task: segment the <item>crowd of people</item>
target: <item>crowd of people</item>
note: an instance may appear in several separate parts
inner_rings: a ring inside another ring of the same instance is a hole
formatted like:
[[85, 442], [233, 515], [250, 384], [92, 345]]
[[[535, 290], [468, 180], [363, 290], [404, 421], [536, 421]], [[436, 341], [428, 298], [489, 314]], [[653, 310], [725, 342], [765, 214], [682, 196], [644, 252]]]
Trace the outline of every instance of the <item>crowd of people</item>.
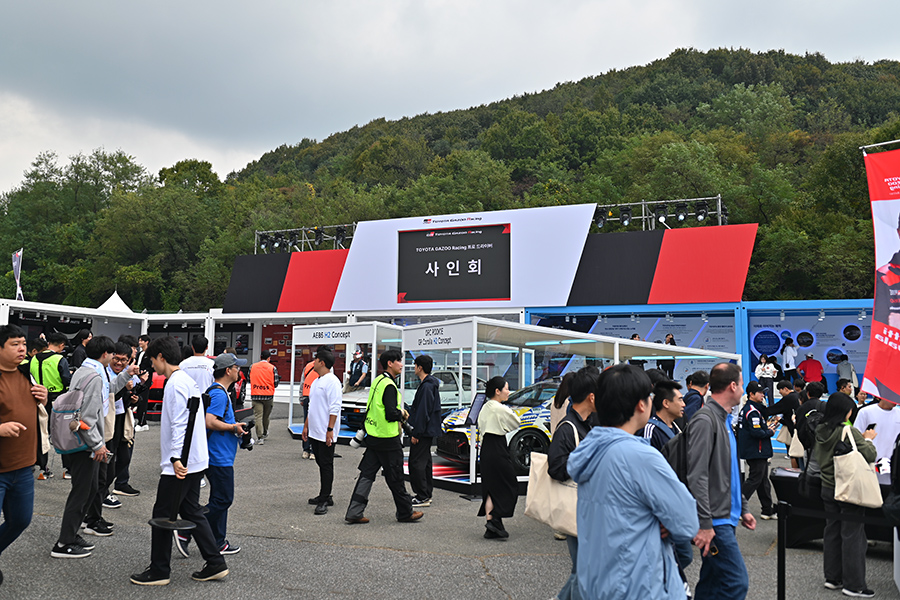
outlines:
[[[863, 402], [850, 380], [841, 378], [826, 402], [824, 381], [774, 380], [769, 369], [756, 370], [764, 375], [744, 386], [740, 366], [722, 362], [709, 371], [691, 373], [683, 387], [666, 371], [623, 363], [601, 371], [590, 365], [564, 377], [552, 408], [548, 471], [553, 479], [578, 483], [578, 536], [565, 536], [573, 568], [558, 598], [745, 598], [750, 583], [735, 533], [738, 526], [753, 530], [757, 522], [746, 502], [754, 493], [759, 497], [762, 519], [776, 518], [768, 476], [773, 440], [779, 424], [800, 442], [804, 452], [795, 459], [830, 514], [858, 516], [864, 509], [835, 499], [834, 456], [847, 424], [860, 453], [870, 462], [889, 461], [900, 429], [900, 414], [889, 401]], [[235, 419], [235, 391], [245, 363], [229, 351], [209, 358], [207, 338], [196, 336], [184, 352], [174, 338], [80, 336], [69, 359], [63, 355], [68, 341], [61, 333], [26, 342], [24, 331], [14, 325], [0, 326], [0, 498], [5, 516], [0, 528], [0, 554], [28, 527], [33, 509], [35, 481], [52, 477], [48, 463], [49, 443], [63, 421], [52, 405], [80, 401], [75, 431], [81, 446], [62, 454], [62, 462], [72, 483], [51, 558], [85, 558], [96, 546], [89, 538], [113, 535], [114, 526], [103, 514], [122, 505], [119, 498], [141, 494], [129, 484], [129, 466], [140, 421], [139, 408], [152, 371], [166, 379], [160, 422], [160, 474], [152, 516], [157, 521], [179, 517], [195, 523], [190, 532], [153, 527], [149, 567], [129, 579], [140, 586], [169, 584], [172, 548], [187, 557], [193, 540], [206, 564], [191, 576], [198, 581], [221, 579], [229, 573], [225, 557], [241, 550], [227, 539], [228, 512], [234, 500], [234, 457], [253, 426]], [[422, 354], [415, 359], [416, 396], [407, 411], [395, 380], [405, 366], [402, 352], [388, 349], [379, 356], [381, 373], [372, 379], [361, 440], [365, 448], [344, 520], [353, 525], [369, 523], [365, 511], [376, 474], [382, 470], [400, 522], [420, 521], [433, 496], [431, 445], [440, 432], [440, 397], [431, 357]], [[505, 436], [520, 427], [519, 417], [505, 405], [510, 385], [502, 376], [486, 381], [486, 400], [476, 418], [481, 440], [482, 501], [477, 514], [485, 518], [484, 538], [502, 541], [510, 537], [503, 521], [515, 515], [519, 488]], [[309, 499], [314, 515], [325, 515], [333, 505], [334, 454], [343, 387], [333, 372], [335, 356], [331, 347], [321, 346], [303, 375], [306, 413], [302, 437], [320, 472], [318, 493]], [[873, 597], [865, 582], [865, 530], [859, 520], [825, 519], [823, 585], [852, 597]], [[249, 386], [256, 416], [256, 444], [264, 444], [277, 374], [266, 353], [250, 370]], [[693, 591], [684, 572], [694, 559], [694, 545], [703, 563]], [[410, 437], [409, 473], [412, 495], [405, 489], [402, 435]], [[200, 486], [209, 484], [208, 506], [200, 506]], [[681, 447], [686, 458], [682, 470], [675, 458]], [[782, 396], [776, 403], [767, 398], [770, 387]], [[354, 378], [361, 384], [367, 374], [357, 367]], [[746, 477], [742, 479], [739, 458], [747, 462]], [[807, 364], [796, 371], [816, 373]]]
[[[742, 599], [748, 594], [749, 579], [736, 537], [737, 526], [756, 529], [756, 520], [746, 501], [757, 493], [761, 519], [777, 519], [768, 468], [773, 455], [772, 439], [782, 426], [789, 445], [796, 435], [801, 452], [792, 465], [805, 473], [809, 497], [821, 498], [826, 513], [823, 552], [824, 587], [851, 597], [873, 597], [865, 578], [866, 541], [862, 507], [835, 500], [834, 464], [837, 444], [847, 427], [862, 455], [869, 463], [890, 461], [900, 429], [900, 413], [893, 403], [877, 399], [870, 403], [849, 378], [838, 378], [838, 391], [826, 397], [826, 382], [811, 357], [794, 366], [793, 340], [787, 340], [786, 365], [796, 378], [788, 380], [765, 355], [756, 371], [757, 379], [744, 386], [740, 366], [721, 362], [709, 372], [699, 371], [687, 376], [687, 392], [662, 369], [643, 370], [643, 364], [620, 364], [601, 371], [591, 365], [564, 377], [551, 408], [552, 439], [548, 454], [548, 474], [558, 481], [572, 480], [578, 484], [578, 536], [565, 536], [573, 564], [570, 577], [556, 597], [561, 600], [588, 598], [659, 598]], [[693, 591], [684, 572], [694, 559], [693, 545], [698, 549], [703, 564]], [[679, 473], [678, 447], [686, 454], [683, 471]], [[774, 402], [768, 390], [777, 390], [780, 398]], [[855, 371], [845, 367], [842, 373], [855, 377]], [[803, 375], [816, 379], [807, 385]], [[747, 467], [742, 479], [740, 461]]]

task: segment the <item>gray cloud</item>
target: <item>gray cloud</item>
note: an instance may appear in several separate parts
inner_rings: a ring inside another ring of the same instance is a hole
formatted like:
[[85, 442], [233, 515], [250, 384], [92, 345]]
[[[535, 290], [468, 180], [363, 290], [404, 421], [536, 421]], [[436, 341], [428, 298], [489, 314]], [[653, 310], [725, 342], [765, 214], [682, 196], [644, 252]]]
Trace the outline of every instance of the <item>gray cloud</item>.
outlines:
[[896, 2], [822, 3], [763, 0], [752, 5], [706, 0], [637, 0], [633, 2], [562, 0], [424, 0], [342, 1], [301, 3], [214, 1], [134, 3], [47, 1], [36, 3], [9, 3], [4, 8], [5, 30], [0, 42], [0, 108], [0, 191], [14, 186], [38, 149], [54, 149], [63, 155], [100, 146], [125, 149], [153, 171], [199, 151], [224, 174], [266, 150], [307, 137], [318, 139], [382, 116], [390, 118], [462, 108], [553, 87], [557, 83], [664, 58], [677, 47], [748, 47], [755, 51], [782, 47], [790, 52], [821, 51], [831, 60], [898, 58], [898, 42], [877, 24], [891, 21], [898, 11]]

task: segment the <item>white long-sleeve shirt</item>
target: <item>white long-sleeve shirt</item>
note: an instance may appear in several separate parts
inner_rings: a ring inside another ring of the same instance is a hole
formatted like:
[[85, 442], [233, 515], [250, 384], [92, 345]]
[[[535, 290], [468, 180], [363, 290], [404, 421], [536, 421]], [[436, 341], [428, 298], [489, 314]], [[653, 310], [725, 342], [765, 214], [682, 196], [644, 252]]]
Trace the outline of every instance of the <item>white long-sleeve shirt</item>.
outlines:
[[[161, 470], [164, 475], [174, 475], [171, 458], [181, 458], [189, 416], [187, 401], [191, 397], [200, 398], [200, 389], [191, 377], [179, 369], [172, 373], [165, 385], [162, 405], [160, 442], [161, 454]], [[196, 415], [187, 467], [190, 474], [207, 470], [209, 462], [205, 421], [205, 411], [201, 400]]]

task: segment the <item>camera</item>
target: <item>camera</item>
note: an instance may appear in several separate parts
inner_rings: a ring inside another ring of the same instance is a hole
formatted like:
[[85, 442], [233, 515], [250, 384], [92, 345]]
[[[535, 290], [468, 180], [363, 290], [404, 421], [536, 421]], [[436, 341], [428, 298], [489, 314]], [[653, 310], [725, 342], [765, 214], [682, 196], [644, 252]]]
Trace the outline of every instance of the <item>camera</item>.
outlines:
[[245, 432], [241, 437], [240, 448], [245, 449], [249, 451], [253, 451], [254, 441], [251, 435], [251, 430], [255, 425], [255, 421], [252, 417], [243, 422], [245, 426]]
[[413, 432], [413, 428], [406, 420], [402, 420], [401, 422], [401, 426], [404, 433], [407, 437], [412, 437]]
[[349, 443], [352, 448], [357, 449], [365, 445], [364, 439], [365, 437], [365, 432], [364, 428], [360, 428], [356, 433]]

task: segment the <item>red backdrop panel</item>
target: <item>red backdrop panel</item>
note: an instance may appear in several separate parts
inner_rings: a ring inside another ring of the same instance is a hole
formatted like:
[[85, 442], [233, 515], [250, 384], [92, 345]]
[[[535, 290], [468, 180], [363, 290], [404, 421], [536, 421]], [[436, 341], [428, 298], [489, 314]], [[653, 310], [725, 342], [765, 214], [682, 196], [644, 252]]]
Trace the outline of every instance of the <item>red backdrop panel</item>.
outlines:
[[741, 300], [757, 230], [757, 223], [716, 227], [699, 227], [667, 230], [664, 235], [648, 301], [649, 304], [734, 302]]
[[292, 253], [278, 307], [278, 312], [303, 312], [330, 311], [348, 254], [348, 249], [324, 250]]

